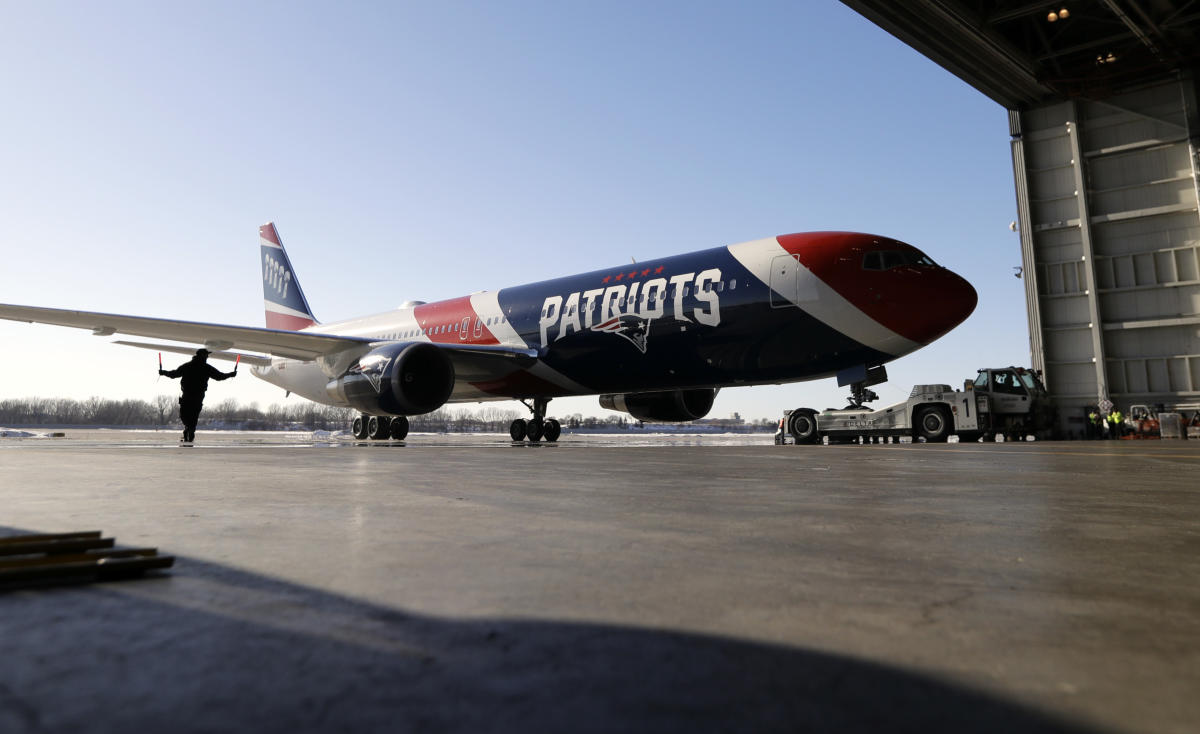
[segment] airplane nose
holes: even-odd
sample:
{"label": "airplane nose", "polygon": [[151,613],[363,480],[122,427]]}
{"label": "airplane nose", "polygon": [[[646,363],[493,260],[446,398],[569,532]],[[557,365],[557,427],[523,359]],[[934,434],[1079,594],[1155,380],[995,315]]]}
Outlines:
{"label": "airplane nose", "polygon": [[949,270],[925,270],[911,286],[915,290],[904,299],[906,307],[890,314],[888,326],[898,333],[923,345],[934,341],[967,319],[974,310],[978,301],[977,291],[966,280]]}

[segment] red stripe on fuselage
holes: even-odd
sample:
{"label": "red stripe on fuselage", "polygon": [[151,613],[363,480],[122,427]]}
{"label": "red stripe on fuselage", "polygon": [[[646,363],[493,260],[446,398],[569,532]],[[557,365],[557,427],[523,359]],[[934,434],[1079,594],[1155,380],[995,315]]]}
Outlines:
{"label": "red stripe on fuselage", "polygon": [[305,318],[269,311],[266,311],[266,327],[272,329],[298,331],[313,326],[316,322],[311,319]]}
{"label": "red stripe on fuselage", "polygon": [[500,343],[473,308],[470,295],[458,298],[414,307],[414,315],[419,326],[432,342],[436,343],[494,345]]}

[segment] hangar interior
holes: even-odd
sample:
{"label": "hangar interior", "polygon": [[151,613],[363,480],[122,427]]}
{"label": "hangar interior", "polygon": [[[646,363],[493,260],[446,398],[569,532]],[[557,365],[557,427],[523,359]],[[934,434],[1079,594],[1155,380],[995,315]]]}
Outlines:
{"label": "hangar interior", "polygon": [[1054,2],[1008,2],[993,0],[842,0],[853,9],[1008,109],[1032,364],[1043,373],[1064,430],[1079,434],[1087,407],[1109,400],[1123,411],[1136,403],[1181,408],[1200,404],[1200,112],[1197,107],[1197,71],[1200,66],[1200,0],[1058,0]]}

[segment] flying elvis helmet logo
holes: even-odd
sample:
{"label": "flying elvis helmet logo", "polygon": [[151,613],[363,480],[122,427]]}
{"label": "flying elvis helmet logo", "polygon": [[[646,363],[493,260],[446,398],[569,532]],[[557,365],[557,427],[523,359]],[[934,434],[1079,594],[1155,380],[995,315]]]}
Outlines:
{"label": "flying elvis helmet logo", "polygon": [[381,355],[368,355],[349,370],[347,374],[360,374],[367,379],[376,393],[381,393],[382,378],[392,360],[391,356]]}
{"label": "flying elvis helmet logo", "polygon": [[647,339],[650,322],[631,315],[621,315],[605,322],[591,327],[591,331],[613,334],[620,336],[632,343],[643,355],[647,350]]}

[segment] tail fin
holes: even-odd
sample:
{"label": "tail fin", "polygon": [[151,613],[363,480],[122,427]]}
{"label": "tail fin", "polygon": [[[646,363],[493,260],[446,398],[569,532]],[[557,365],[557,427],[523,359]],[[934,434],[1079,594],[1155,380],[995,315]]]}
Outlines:
{"label": "tail fin", "polygon": [[274,223],[267,223],[259,228],[259,237],[262,262],[265,315],[267,328],[297,331],[319,323],[314,317],[297,280]]}

